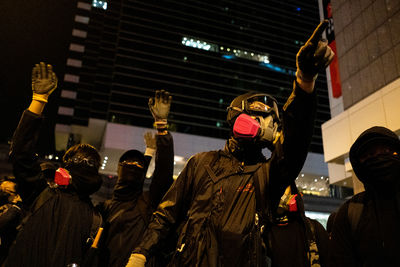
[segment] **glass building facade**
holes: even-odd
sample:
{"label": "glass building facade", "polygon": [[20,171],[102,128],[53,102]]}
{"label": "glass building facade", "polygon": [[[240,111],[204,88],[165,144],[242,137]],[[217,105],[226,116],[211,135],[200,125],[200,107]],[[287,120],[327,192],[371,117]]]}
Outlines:
{"label": "glass building facade", "polygon": [[[96,118],[118,123],[147,127],[151,127],[152,120],[147,105],[147,99],[154,95],[155,90],[165,89],[172,94],[174,103],[170,115],[171,130],[179,132],[221,138],[226,138],[230,132],[225,121],[227,107],[235,96],[251,91],[273,94],[282,107],[291,92],[296,68],[295,57],[298,50],[311,34],[319,21],[318,1],[305,2],[301,1],[174,1],[170,0],[158,1],[113,0],[115,1],[86,1],[92,7],[86,14],[90,19],[88,23],[76,23],[76,29],[85,32],[87,36],[75,36],[75,42],[85,47],[83,52],[71,52],[70,58],[80,57],[81,65],[79,69],[71,63],[67,71],[72,77],[65,79],[65,88],[76,93],[76,98],[62,98],[62,105],[73,110],[73,116],[67,112],[59,115],[59,123],[68,124],[87,125],[89,118]],[[321,73],[316,85],[318,89],[318,108],[316,125],[310,151],[322,154],[321,134],[320,125],[330,118],[328,97],[325,73]]]}

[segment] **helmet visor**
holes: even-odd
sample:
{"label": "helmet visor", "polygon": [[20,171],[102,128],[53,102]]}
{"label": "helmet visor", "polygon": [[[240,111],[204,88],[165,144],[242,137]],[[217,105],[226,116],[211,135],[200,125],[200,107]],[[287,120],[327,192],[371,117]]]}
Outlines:
{"label": "helmet visor", "polygon": [[246,113],[251,114],[265,116],[271,115],[271,113],[274,113],[279,119],[277,104],[276,100],[272,97],[268,95],[264,94],[258,94],[250,97],[244,100],[243,99],[242,106],[243,109]]}

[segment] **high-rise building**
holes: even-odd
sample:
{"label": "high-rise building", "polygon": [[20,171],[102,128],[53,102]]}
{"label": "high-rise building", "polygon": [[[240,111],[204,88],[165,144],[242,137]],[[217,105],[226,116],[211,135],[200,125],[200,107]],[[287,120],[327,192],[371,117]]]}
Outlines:
{"label": "high-rise building", "polygon": [[354,173],[349,158],[349,150],[352,144],[363,131],[373,126],[384,126],[399,134],[400,130],[400,47],[400,1],[382,0],[351,1],[323,0],[324,3],[334,22],[342,94],[335,97],[331,94],[330,99],[332,119],[323,124],[324,157],[329,167],[330,183],[354,187],[356,193],[363,190],[363,186]]}
{"label": "high-rise building", "polygon": [[[291,92],[296,67],[295,62],[296,53],[320,21],[317,1],[175,1],[171,0],[157,1],[114,0],[104,1],[79,1],[66,73],[59,112],[58,130],[73,125],[88,125],[90,118],[143,127],[151,127],[152,119],[147,107],[147,99],[154,94],[154,90],[164,89],[172,93],[175,101],[169,118],[173,131],[210,137],[227,138],[229,131],[226,124],[226,108],[234,97],[250,90],[271,94],[277,99],[281,108]],[[321,73],[317,81],[318,95],[318,109],[315,131],[310,151],[322,154],[322,145],[320,125],[330,118],[328,96],[325,74]]]}

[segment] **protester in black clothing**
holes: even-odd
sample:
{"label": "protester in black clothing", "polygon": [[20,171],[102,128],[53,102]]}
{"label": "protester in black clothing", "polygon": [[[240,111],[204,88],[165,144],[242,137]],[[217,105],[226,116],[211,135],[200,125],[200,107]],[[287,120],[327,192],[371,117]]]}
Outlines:
{"label": "protester in black clothing", "polygon": [[[118,171],[118,180],[114,190],[112,199],[105,202],[103,209],[104,218],[107,224],[104,246],[100,253],[100,266],[125,266],[133,249],[140,243],[143,234],[150,220],[152,213],[157,207],[162,197],[171,185],[173,181],[174,152],[172,135],[167,131],[167,118],[170,108],[171,98],[168,93],[162,90],[156,92],[155,99],[149,100],[149,106],[154,117],[157,130],[155,148],[156,146],[155,167],[150,186],[149,191],[143,191],[143,185],[147,168],[147,164],[143,153],[136,150],[130,150],[124,153],[119,160]],[[148,148],[152,140],[146,132],[146,144]],[[161,263],[155,261],[161,259],[153,259],[155,265]]]}
{"label": "protester in black clothing", "polygon": [[328,266],[328,234],[322,225],[317,221],[306,217],[305,213],[303,200],[294,183],[288,187],[282,197],[277,210],[272,219],[268,235],[268,249],[271,257],[272,267],[290,267],[294,266],[299,267],[321,267]]}
{"label": "protester in black clothing", "polygon": [[354,196],[340,207],[336,215],[333,227],[331,242],[332,255],[331,260],[332,266],[399,266],[398,252],[400,251],[400,229],[399,225],[400,219],[400,140],[395,133],[384,127],[372,127],[360,135],[350,149],[350,159],[354,172],[364,185],[365,191]]}
{"label": "protester in black clothing", "polygon": [[55,175],[55,181],[48,181],[48,174],[44,174],[37,160],[35,149],[40,132],[42,118],[41,114],[47,102],[48,96],[57,88],[57,79],[55,74],[52,70],[52,66],[42,62],[33,68],[32,79],[33,99],[28,109],[24,111],[12,140],[10,155],[14,173],[18,186],[18,192],[23,200],[23,204],[29,212],[23,221],[23,226],[16,238],[16,242],[10,250],[5,266],[15,267],[22,266],[41,266],[64,267],[72,263],[80,264],[84,259],[88,238],[94,235],[100,224],[99,214],[95,212],[91,202],[89,196],[100,188],[102,180],[98,172],[100,164],[100,156],[94,147],[84,144],[77,145],[70,148],[63,157],[63,168],[58,169]]}
{"label": "protester in black clothing", "polygon": [[[223,150],[206,152],[195,155],[189,160],[181,173],[164,197],[157,209],[140,245],[135,249],[127,266],[144,266],[145,262],[157,249],[157,245],[164,239],[174,226],[179,226],[179,237],[175,253],[170,263],[171,266],[264,266],[267,260],[261,248],[259,211],[264,212],[263,205],[268,209],[276,207],[285,189],[300,171],[306,157],[312,133],[316,105],[315,100],[314,84],[317,73],[328,65],[334,56],[326,42],[318,41],[327,24],[326,20],[316,30],[313,35],[297,54],[297,76],[292,94],[283,109],[282,122],[275,99],[268,94],[248,93],[235,98],[228,109],[227,121],[233,131]],[[262,153],[264,146],[273,150],[271,159],[266,160]],[[268,186],[259,186],[256,181]]]}
{"label": "protester in black clothing", "polygon": [[8,251],[17,234],[17,228],[24,214],[22,207],[22,201],[20,197],[16,191],[16,184],[14,179],[4,178],[0,183],[0,264],[3,262],[8,254]]}

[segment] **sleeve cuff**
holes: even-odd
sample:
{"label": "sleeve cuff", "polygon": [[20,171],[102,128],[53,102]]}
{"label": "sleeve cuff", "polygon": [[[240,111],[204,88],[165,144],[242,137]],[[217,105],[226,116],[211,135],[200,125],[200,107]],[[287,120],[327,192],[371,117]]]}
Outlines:
{"label": "sleeve cuff", "polygon": [[144,155],[146,156],[150,156],[153,157],[155,155],[156,149],[147,147],[146,148]]}

